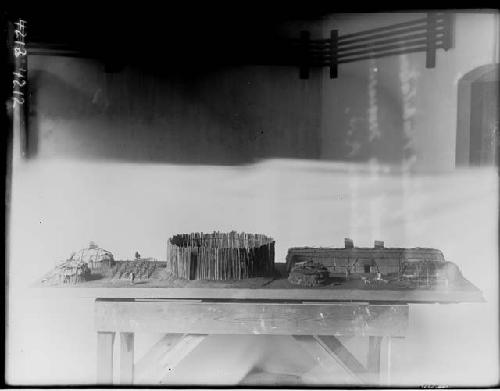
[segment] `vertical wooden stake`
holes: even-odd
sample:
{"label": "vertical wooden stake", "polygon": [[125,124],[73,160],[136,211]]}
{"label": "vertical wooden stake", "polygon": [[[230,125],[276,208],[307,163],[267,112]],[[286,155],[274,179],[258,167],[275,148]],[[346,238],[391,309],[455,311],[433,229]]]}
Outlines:
{"label": "vertical wooden stake", "polygon": [[120,384],[133,384],[134,357],[134,333],[122,332],[120,334]]}
{"label": "vertical wooden stake", "polygon": [[114,332],[98,332],[97,337],[97,384],[113,384],[113,350],[115,334]]}

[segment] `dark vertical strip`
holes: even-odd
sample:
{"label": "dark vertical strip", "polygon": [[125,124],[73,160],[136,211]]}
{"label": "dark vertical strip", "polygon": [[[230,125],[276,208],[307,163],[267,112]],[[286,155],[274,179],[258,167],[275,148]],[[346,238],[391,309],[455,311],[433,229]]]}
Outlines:
{"label": "dark vertical strip", "polygon": [[198,256],[199,255],[198,252],[193,250],[192,252],[191,250],[190,262],[188,270],[189,270],[188,277],[189,280],[194,280],[196,277],[197,262]]}
{"label": "dark vertical strip", "polygon": [[481,84],[477,82],[473,82],[471,86],[471,106],[470,125],[469,129],[470,133],[469,156],[470,165],[475,166],[480,165],[481,161],[482,132],[482,118],[483,96],[481,92]]}
{"label": "dark vertical strip", "polygon": [[300,64],[300,79],[309,79],[309,51],[310,31],[301,31],[300,39],[301,43]]}
{"label": "dark vertical strip", "polygon": [[434,68],[436,61],[436,18],[434,13],[427,13],[427,26],[426,49],[426,68]]}
{"label": "dark vertical strip", "polygon": [[[2,135],[4,139],[0,146],[1,150],[0,156],[5,159],[3,164],[5,181],[2,181],[4,187],[5,201],[5,210],[3,222],[5,236],[5,247],[4,252],[5,258],[3,267],[0,267],[0,275],[4,284],[4,311],[0,311],[0,323],[6,325],[9,320],[9,291],[7,283],[7,277],[9,273],[10,252],[10,227],[12,168],[12,138],[13,130],[11,94],[12,86],[12,77],[13,64],[11,55],[13,26],[10,22],[6,12],[0,12],[1,27],[1,34],[0,41],[2,58],[0,62],[0,76],[1,84],[0,88],[1,100],[4,106],[0,112]],[[0,338],[0,351],[5,352],[7,358],[9,353],[6,349],[6,342],[8,337],[7,330],[7,326],[3,328],[4,338]],[[2,365],[0,369],[0,376],[5,380],[5,370],[6,366]]]}
{"label": "dark vertical strip", "polygon": [[25,38],[27,34],[26,29],[26,21],[19,18],[13,22],[14,32],[13,30],[12,55],[14,59],[14,70],[12,73],[12,100],[14,128],[14,134],[18,134],[20,145],[20,153],[22,157],[26,157],[27,153],[26,115],[27,89],[27,48]]}
{"label": "dark vertical strip", "polygon": [[446,12],[444,18],[444,34],[443,47],[445,51],[446,51],[453,47],[454,35],[454,17],[453,13],[449,12]]}
{"label": "dark vertical strip", "polygon": [[338,30],[331,30],[330,33],[330,79],[334,79],[338,77],[338,62],[337,58],[338,48]]}
{"label": "dark vertical strip", "polygon": [[469,166],[470,162],[470,135],[471,113],[471,82],[463,77],[458,81],[457,114],[456,145],[456,156],[455,161],[456,167],[465,166]]}
{"label": "dark vertical strip", "polygon": [[28,123],[28,105],[29,101],[28,92],[28,55],[26,55],[21,57],[19,62],[21,67],[19,69],[23,72],[25,77],[24,80],[25,83],[21,89],[23,93],[24,100],[24,104],[20,108],[20,116],[19,127],[21,156],[24,158],[29,158],[29,146]]}

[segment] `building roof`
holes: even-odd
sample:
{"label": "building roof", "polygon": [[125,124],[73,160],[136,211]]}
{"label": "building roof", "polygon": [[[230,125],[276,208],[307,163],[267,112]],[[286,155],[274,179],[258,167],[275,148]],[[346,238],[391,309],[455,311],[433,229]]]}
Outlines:
{"label": "building roof", "polygon": [[92,263],[106,261],[110,260],[114,260],[112,253],[108,251],[98,247],[95,243],[91,242],[88,247],[80,250],[71,256],[70,260],[75,260],[82,261],[87,263],[92,262]]}

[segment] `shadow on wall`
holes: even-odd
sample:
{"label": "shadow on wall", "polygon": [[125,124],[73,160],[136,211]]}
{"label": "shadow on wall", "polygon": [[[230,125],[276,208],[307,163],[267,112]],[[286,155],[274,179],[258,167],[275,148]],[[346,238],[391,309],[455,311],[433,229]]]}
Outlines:
{"label": "shadow on wall", "polygon": [[313,75],[309,80],[300,80],[294,67],[247,66],[207,69],[203,73],[187,70],[152,71],[148,73],[129,66],[117,73],[105,73],[101,64],[86,60],[50,57],[34,57],[30,63],[31,103],[29,123],[30,157],[72,157],[90,159],[106,159],[139,162],[161,162],[195,164],[243,164],[270,157],[318,159],[320,154],[320,74]]}
{"label": "shadow on wall", "polygon": [[364,162],[374,159],[380,163],[402,163],[415,153],[407,147],[412,142],[411,135],[405,132],[404,116],[405,97],[398,74],[400,65],[396,62],[387,62],[383,64],[384,70],[374,61],[357,64],[347,71],[332,84],[324,97],[323,130],[322,157],[329,160],[356,162]]}
{"label": "shadow on wall", "polygon": [[313,69],[308,80],[300,80],[295,67],[273,66],[218,66],[200,71],[190,67],[182,69],[175,67],[145,71],[142,67],[130,65],[118,72],[106,73],[102,64],[97,61],[58,57],[34,56],[30,61],[30,81],[29,156],[45,158],[62,157],[85,159],[186,164],[231,165],[249,164],[262,159],[279,158],[365,162],[373,158],[382,163],[403,163],[406,157],[405,150],[409,140],[404,131],[403,116],[404,104],[398,77],[391,77],[398,65],[379,73],[370,63],[361,64],[359,72],[336,81],[342,101],[322,105],[323,76],[320,69]]}

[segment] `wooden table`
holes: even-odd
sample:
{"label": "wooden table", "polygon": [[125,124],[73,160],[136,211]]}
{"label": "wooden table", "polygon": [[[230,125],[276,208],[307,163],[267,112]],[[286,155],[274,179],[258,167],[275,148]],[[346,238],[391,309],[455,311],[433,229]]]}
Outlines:
{"label": "wooden table", "polygon": [[[168,383],[168,372],[192,351],[207,335],[218,334],[290,335],[314,356],[321,366],[333,357],[358,383],[375,384],[388,384],[390,380],[390,339],[405,336],[408,328],[409,306],[404,302],[359,301],[336,300],[332,290],[306,289],[287,290],[279,294],[273,289],[190,289],[162,288],[157,291],[150,289],[148,295],[143,292],[143,298],[113,296],[109,289],[106,296],[95,299],[95,317],[98,342],[97,363],[97,379],[99,384],[109,384],[113,382],[113,348],[116,334],[119,333],[120,345],[120,384],[143,383]],[[143,359],[134,366],[134,335],[138,332],[165,333],[165,337],[157,343]],[[339,340],[338,336],[369,336],[367,365],[363,365]],[[369,292],[364,292],[365,299],[369,299]],[[343,291],[336,296],[342,297]]]}
{"label": "wooden table", "polygon": [[[120,384],[168,382],[168,372],[192,351],[209,334],[226,334],[289,335],[310,352],[321,366],[331,365],[333,357],[357,382],[376,385],[390,383],[390,361],[391,339],[404,337],[407,333],[409,318],[409,304],[484,302],[482,292],[466,280],[459,288],[394,290],[390,289],[296,288],[274,280],[256,287],[248,288],[249,282],[232,283],[202,282],[186,281],[183,287],[157,287],[144,284],[127,285],[121,282],[117,285],[112,282],[90,282],[72,287],[68,286],[35,288],[44,296],[86,298],[95,299],[95,323],[98,341],[97,364],[97,379],[100,384],[113,383],[113,346],[118,332],[120,342]],[[134,365],[134,335],[138,332],[164,333],[165,337],[156,344],[146,356]],[[363,365],[339,340],[339,336],[354,337],[368,337],[367,365]]]}

